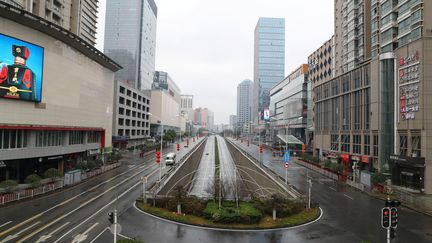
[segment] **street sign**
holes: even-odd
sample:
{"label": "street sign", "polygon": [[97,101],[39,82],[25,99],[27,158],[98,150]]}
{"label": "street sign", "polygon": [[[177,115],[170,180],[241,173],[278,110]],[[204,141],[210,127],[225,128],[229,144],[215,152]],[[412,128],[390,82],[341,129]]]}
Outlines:
{"label": "street sign", "polygon": [[284,157],[284,161],[287,162],[291,161],[290,160],[290,151],[288,150],[286,151],[285,152]]}
{"label": "street sign", "polygon": [[4,161],[0,161],[0,168],[6,167],[6,163],[5,165]]}
{"label": "street sign", "polygon": [[289,165],[288,163],[285,163],[285,168],[287,169]]}

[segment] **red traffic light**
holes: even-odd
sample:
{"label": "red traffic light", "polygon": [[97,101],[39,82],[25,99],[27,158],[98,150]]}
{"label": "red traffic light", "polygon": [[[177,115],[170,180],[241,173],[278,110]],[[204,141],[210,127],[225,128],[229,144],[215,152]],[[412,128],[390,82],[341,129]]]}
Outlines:
{"label": "red traffic light", "polygon": [[261,154],[263,152],[263,148],[261,144],[259,148],[260,152]]}
{"label": "red traffic light", "polygon": [[390,227],[390,218],[391,220],[390,212],[390,208],[386,207],[382,209],[382,220],[381,224],[382,222],[382,227],[387,229],[388,228]]}
{"label": "red traffic light", "polygon": [[180,145],[181,144],[177,143],[177,151],[181,150],[180,149]]}
{"label": "red traffic light", "polygon": [[393,206],[390,210],[391,214],[391,219],[390,217],[391,225],[389,225],[393,228],[397,228],[398,220],[398,209],[394,207]]}
{"label": "red traffic light", "polygon": [[160,151],[156,151],[155,155],[156,153],[156,163],[160,163],[161,154]]}

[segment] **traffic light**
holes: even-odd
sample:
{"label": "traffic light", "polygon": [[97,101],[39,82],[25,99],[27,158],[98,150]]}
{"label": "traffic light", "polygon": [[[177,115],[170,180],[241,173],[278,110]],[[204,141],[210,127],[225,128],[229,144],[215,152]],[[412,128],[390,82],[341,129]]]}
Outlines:
{"label": "traffic light", "polygon": [[111,212],[109,213],[108,214],[109,218],[108,219],[111,224],[115,223],[114,222],[114,214],[115,213]]}
{"label": "traffic light", "polygon": [[180,145],[181,144],[177,143],[177,151],[181,150],[180,149]]}
{"label": "traffic light", "polygon": [[391,219],[391,225],[389,225],[393,228],[397,228],[398,220],[398,209],[395,207],[391,207],[393,208],[390,208],[391,217],[390,221]]}
{"label": "traffic light", "polygon": [[156,163],[160,163],[160,160],[161,156],[160,151],[156,151]]}
{"label": "traffic light", "polygon": [[263,153],[263,146],[261,144],[259,148],[260,153]]}
{"label": "traffic light", "polygon": [[391,219],[390,208],[388,207],[384,207],[382,210],[382,227],[387,229],[388,228],[390,227],[390,217]]}

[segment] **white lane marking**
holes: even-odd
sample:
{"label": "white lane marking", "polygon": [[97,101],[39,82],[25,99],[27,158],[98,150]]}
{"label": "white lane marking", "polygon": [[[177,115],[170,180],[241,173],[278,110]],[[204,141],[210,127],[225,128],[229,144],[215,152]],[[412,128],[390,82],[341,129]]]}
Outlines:
{"label": "white lane marking", "polygon": [[329,187],[330,189],[336,192],[338,191],[334,188],[332,187],[331,187]]}
{"label": "white lane marking", "polygon": [[71,201],[97,188],[113,180],[118,177],[119,177],[128,172],[134,169],[130,169],[118,175],[97,185],[93,187],[88,190],[81,193],[58,204],[34,216],[10,228],[0,233],[0,237],[8,233],[9,232],[14,230],[31,221],[43,215],[44,214],[66,204]]}
{"label": "white lane marking", "polygon": [[73,239],[72,243],[77,243],[82,242],[86,240],[90,231],[98,225],[100,223],[96,223],[94,224],[83,233],[81,234],[76,235]]}
{"label": "white lane marking", "polygon": [[139,180],[137,183],[132,186],[127,190],[121,194],[112,201],[107,204],[93,214],[89,216],[82,222],[73,228],[57,239],[54,243],[58,242],[66,236],[86,222],[91,219],[98,214],[103,210],[121,198],[127,193],[136,187],[142,184]]}
{"label": "white lane marking", "polygon": [[66,222],[66,223],[56,229],[47,235],[42,235],[36,243],[43,242],[52,237],[55,233],[63,228],[71,222]]}
{"label": "white lane marking", "polygon": [[0,224],[0,228],[1,228],[11,223],[13,221],[10,221],[5,223],[1,225]]}
{"label": "white lane marking", "polygon": [[[98,195],[85,202],[78,207],[71,211],[59,217],[47,224],[40,228],[23,238],[18,241],[18,242],[22,242],[32,237],[43,230],[52,225],[65,218],[79,210],[86,205],[94,201],[110,191],[118,187],[127,181],[133,179],[137,175],[143,172],[144,170],[140,171],[139,171],[131,176],[121,181],[117,184],[109,188],[105,191]],[[136,185],[141,183],[140,180]],[[154,173],[155,171],[159,171],[157,170],[156,170],[152,172]],[[90,218],[87,218],[87,220],[83,222],[85,222]]]}
{"label": "white lane marking", "polygon": [[352,200],[355,200],[353,198],[345,194],[343,194],[344,196]]}
{"label": "white lane marking", "polygon": [[91,243],[95,242],[106,230],[109,230],[109,228],[107,227],[103,230],[91,241],[89,242]]}
{"label": "white lane marking", "polygon": [[31,228],[40,223],[40,221],[37,222],[26,228],[13,235],[10,235],[8,236],[3,240],[0,242],[3,243],[16,238],[22,233],[26,231]]}
{"label": "white lane marking", "polygon": [[118,235],[129,240],[133,240],[133,238],[129,237],[119,233]]}

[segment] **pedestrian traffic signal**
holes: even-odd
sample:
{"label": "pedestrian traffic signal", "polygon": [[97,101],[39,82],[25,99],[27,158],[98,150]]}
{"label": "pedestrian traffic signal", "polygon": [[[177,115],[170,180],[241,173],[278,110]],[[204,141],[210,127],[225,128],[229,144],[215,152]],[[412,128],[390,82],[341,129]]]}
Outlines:
{"label": "pedestrian traffic signal", "polygon": [[177,143],[177,151],[181,150],[180,149],[180,145],[181,144]]}
{"label": "pedestrian traffic signal", "polygon": [[393,228],[397,228],[398,220],[398,209],[395,207],[391,207],[393,208],[390,208],[391,217],[390,221],[391,219],[391,227]]}
{"label": "pedestrian traffic signal", "polygon": [[161,156],[160,151],[156,151],[156,163],[160,163],[160,160]]}
{"label": "pedestrian traffic signal", "polygon": [[115,223],[114,222],[114,214],[115,213],[111,212],[109,213],[108,214],[109,218],[108,219],[111,224]]}
{"label": "pedestrian traffic signal", "polygon": [[261,144],[259,148],[260,153],[263,153],[263,148]]}
{"label": "pedestrian traffic signal", "polygon": [[390,208],[388,207],[384,207],[382,210],[382,227],[387,229],[388,228],[390,227],[390,217],[391,219]]}

